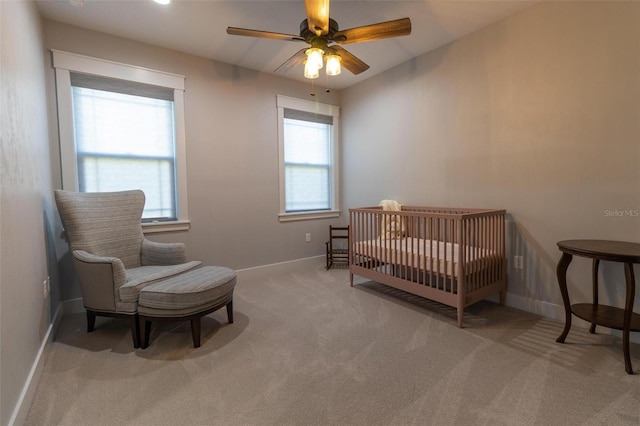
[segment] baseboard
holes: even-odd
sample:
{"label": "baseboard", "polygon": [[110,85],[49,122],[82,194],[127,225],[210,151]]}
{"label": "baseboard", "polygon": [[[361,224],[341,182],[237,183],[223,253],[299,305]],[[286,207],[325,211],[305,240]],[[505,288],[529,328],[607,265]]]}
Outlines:
{"label": "baseboard", "polygon": [[[513,294],[507,292],[506,299],[506,305],[517,309],[543,316],[543,317],[564,322],[565,316],[565,311],[564,306],[547,302],[536,300]],[[589,328],[591,324],[573,315],[572,318],[572,328],[577,327],[585,329]],[[597,327],[598,333],[612,335],[621,337],[623,333],[619,330],[611,329],[604,327]],[[630,333],[630,341],[634,343],[640,343],[640,333]]]}
{"label": "baseboard", "polygon": [[[265,265],[237,270],[238,279],[256,279],[267,273],[271,274],[278,273],[287,273],[298,269],[313,268],[324,265],[325,255],[312,257]],[[533,299],[507,292],[506,297],[506,305],[521,310],[539,315],[554,320],[564,322],[565,311],[564,306],[556,304]],[[61,312],[59,316],[70,314],[85,313],[81,297],[62,302],[56,313]],[[572,327],[589,328],[591,324],[573,315],[572,320]],[[609,329],[605,327],[598,327],[598,332],[621,337],[622,333],[618,330]],[[640,344],[640,333],[630,333],[630,342]],[[354,275],[354,286],[370,280]],[[498,296],[488,298],[493,301],[498,302]]]}
{"label": "baseboard", "polygon": [[[63,315],[84,313],[85,309],[81,298],[64,301],[59,305],[56,314],[42,345],[20,400],[18,407],[24,407],[14,416],[13,421],[26,417],[37,382],[32,379],[38,377],[41,371],[44,355],[51,342]],[[239,280],[260,278],[266,274],[286,273],[301,269],[320,267],[324,265],[325,255],[312,257],[236,270]],[[510,307],[539,315],[551,319],[563,322],[565,313],[562,305],[537,300],[507,292],[506,299],[506,305]],[[588,329],[591,324],[573,316],[572,321],[572,326]],[[621,332],[603,327],[598,327],[599,333],[621,336]],[[640,344],[640,333],[631,333],[629,341]],[[354,284],[370,281],[355,275]],[[489,299],[497,301],[497,297]],[[14,424],[22,424],[21,421]],[[21,413],[25,417],[20,417]]]}
{"label": "baseboard", "polygon": [[325,255],[316,256],[288,261],[272,264],[262,265],[260,266],[236,270],[237,275],[239,279],[245,278],[248,279],[258,278],[266,273],[274,274],[272,273],[286,273],[294,270],[320,266],[324,264]]}
{"label": "baseboard", "polygon": [[60,324],[63,314],[62,304],[59,304],[56,310],[52,321],[47,330],[28,376],[13,413],[8,423],[9,426],[17,425],[21,425],[25,423],[39,380],[41,374],[54,336]]}
{"label": "baseboard", "polygon": [[[266,273],[272,274],[275,273],[286,273],[294,270],[315,267],[323,264],[324,260],[324,255],[318,256],[277,263],[236,270],[237,275],[239,280],[246,279],[254,279],[264,275]],[[82,298],[71,299],[61,302],[63,315],[80,314],[86,311],[83,304]]]}
{"label": "baseboard", "polygon": [[556,304],[537,300],[514,294],[507,292],[506,297],[506,305],[517,309],[537,314],[550,319],[559,320],[564,320],[564,307]]}
{"label": "baseboard", "polygon": [[[259,266],[236,270],[238,279],[253,279],[262,276],[266,273],[272,274],[275,273],[286,273],[294,270],[315,267],[324,264],[324,255],[312,257]],[[62,303],[62,314],[65,315],[84,313],[85,309],[83,303],[82,298],[64,300]]]}

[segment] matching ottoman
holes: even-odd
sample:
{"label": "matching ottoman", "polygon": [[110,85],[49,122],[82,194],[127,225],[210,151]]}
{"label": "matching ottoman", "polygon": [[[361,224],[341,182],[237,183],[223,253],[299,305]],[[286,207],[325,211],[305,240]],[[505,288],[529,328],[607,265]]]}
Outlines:
{"label": "matching ottoman", "polygon": [[200,347],[200,318],[225,306],[227,310],[228,322],[233,323],[232,297],[236,281],[236,274],[234,270],[225,267],[211,266],[206,266],[188,271],[150,285],[140,291],[138,303],[138,311],[140,331],[140,345],[143,349],[148,346],[152,321],[175,321],[190,320],[194,347]]}

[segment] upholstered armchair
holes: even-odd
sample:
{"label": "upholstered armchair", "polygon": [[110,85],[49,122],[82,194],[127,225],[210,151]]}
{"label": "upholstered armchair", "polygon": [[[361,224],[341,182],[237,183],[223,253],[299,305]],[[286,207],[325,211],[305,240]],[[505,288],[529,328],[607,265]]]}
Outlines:
{"label": "upholstered armchair", "polygon": [[140,190],[94,193],[84,193],[56,190],[55,197],[57,208],[68,239],[73,263],[80,285],[83,301],[87,314],[87,329],[89,333],[94,330],[96,316],[108,316],[129,319],[134,346],[139,348],[138,299],[140,290],[146,286],[163,279],[197,267],[202,263],[195,261],[187,262],[184,243],[160,243],[147,240],[142,233],[141,219],[145,200],[145,194]]}

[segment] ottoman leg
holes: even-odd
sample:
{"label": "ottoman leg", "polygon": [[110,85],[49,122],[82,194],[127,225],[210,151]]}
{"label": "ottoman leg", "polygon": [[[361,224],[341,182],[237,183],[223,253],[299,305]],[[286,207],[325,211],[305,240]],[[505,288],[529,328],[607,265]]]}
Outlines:
{"label": "ottoman leg", "polygon": [[134,348],[138,348],[140,344],[140,333],[138,316],[137,314],[132,316],[131,317],[130,321],[131,333],[132,335]]}
{"label": "ottoman leg", "polygon": [[201,321],[199,316],[190,320],[191,324],[192,335],[194,348],[196,348],[200,347],[201,324]]}
{"label": "ottoman leg", "polygon": [[228,318],[228,323],[232,324],[233,322],[233,304],[231,299],[228,304],[226,306]]}
{"label": "ottoman leg", "polygon": [[140,348],[144,349],[148,348],[150,335],[151,327],[151,321],[147,320],[143,317],[139,315],[139,332]]}
{"label": "ottoman leg", "polygon": [[93,331],[95,326],[96,317],[96,313],[94,311],[88,310],[86,311],[87,321],[87,332],[89,333]]}

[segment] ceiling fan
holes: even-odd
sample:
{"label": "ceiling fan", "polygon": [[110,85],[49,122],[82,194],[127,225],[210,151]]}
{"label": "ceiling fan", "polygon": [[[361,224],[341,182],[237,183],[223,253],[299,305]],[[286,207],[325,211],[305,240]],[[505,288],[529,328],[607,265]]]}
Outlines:
{"label": "ceiling fan", "polygon": [[337,22],[329,17],[329,0],[305,0],[305,5],[307,18],[300,23],[300,35],[295,35],[234,27],[227,27],[227,34],[290,41],[304,41],[311,46],[300,50],[276,69],[275,72],[285,72],[302,63],[305,63],[304,74],[306,78],[317,78],[325,60],[327,75],[340,75],[342,65],[355,75],[365,72],[370,66],[340,46],[342,44],[356,43],[407,35],[411,34],[411,22],[409,18],[405,18],[389,21],[343,30],[339,30]]}

